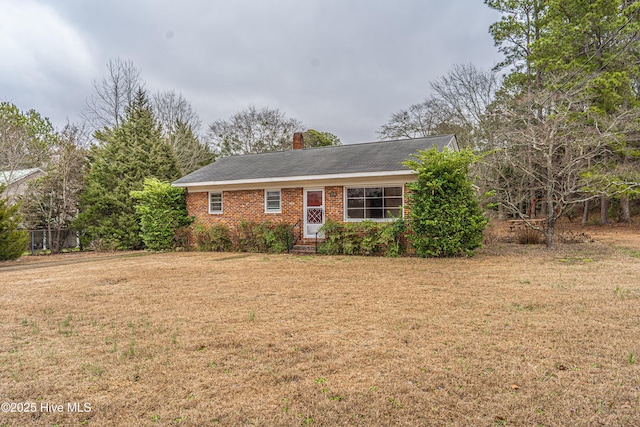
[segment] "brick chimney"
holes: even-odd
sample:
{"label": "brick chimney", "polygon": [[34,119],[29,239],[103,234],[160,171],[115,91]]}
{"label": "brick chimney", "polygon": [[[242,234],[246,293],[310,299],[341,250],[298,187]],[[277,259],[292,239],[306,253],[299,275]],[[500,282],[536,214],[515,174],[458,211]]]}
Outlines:
{"label": "brick chimney", "polygon": [[300,132],[296,132],[293,136],[293,150],[299,150],[304,148],[303,134]]}

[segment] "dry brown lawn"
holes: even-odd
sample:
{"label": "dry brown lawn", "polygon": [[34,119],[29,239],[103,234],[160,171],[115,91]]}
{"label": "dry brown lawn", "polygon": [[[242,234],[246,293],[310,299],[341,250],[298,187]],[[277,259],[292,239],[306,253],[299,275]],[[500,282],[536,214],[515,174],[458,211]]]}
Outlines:
{"label": "dry brown lawn", "polygon": [[[0,426],[56,426],[257,425],[275,426],[398,425],[477,426],[640,425],[640,227],[590,229],[596,242],[561,246],[551,252],[540,246],[494,243],[469,259],[377,258],[204,253],[69,255],[43,259],[32,258],[0,266],[0,399],[9,403],[0,414]],[[71,412],[68,403],[87,411]]]}

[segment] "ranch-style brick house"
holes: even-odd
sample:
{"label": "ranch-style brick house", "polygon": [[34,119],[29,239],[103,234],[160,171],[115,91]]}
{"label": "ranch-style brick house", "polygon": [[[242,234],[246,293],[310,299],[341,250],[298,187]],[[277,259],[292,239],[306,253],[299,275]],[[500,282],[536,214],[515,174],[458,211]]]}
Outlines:
{"label": "ranch-style brick house", "polygon": [[375,221],[388,221],[405,215],[406,184],[415,180],[413,171],[401,164],[419,151],[431,148],[459,150],[455,135],[449,135],[315,148],[304,148],[302,133],[295,133],[293,143],[293,150],[224,157],[173,182],[174,186],[187,188],[187,213],[206,225],[222,223],[234,228],[243,220],[260,222],[266,221],[296,224],[296,238],[301,244],[316,238],[316,234],[327,219],[344,222],[370,220]]}

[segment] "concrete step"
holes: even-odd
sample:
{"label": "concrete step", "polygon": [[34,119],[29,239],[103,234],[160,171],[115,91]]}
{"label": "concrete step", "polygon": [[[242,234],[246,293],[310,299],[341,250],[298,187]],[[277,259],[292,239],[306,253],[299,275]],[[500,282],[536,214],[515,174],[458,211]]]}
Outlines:
{"label": "concrete step", "polygon": [[316,250],[315,245],[294,245],[290,252],[290,253],[295,254],[315,254]]}

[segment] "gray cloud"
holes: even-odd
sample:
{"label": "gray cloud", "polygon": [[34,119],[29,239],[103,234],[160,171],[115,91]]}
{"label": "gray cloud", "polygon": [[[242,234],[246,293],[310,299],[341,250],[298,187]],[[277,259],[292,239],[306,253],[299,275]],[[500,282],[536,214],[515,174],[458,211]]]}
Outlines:
{"label": "gray cloud", "polygon": [[[61,126],[66,118],[76,120],[93,79],[100,79],[110,58],[131,59],[141,71],[150,91],[173,89],[182,93],[193,105],[205,124],[224,118],[251,104],[278,108],[310,127],[336,134],[346,143],[376,140],[375,131],[397,110],[419,101],[429,94],[429,82],[448,71],[453,64],[471,62],[482,68],[492,67],[500,58],[486,30],[499,16],[477,0],[454,0],[445,2],[436,0],[296,0],[239,0],[131,1],[87,2],[83,0],[11,2],[0,0],[0,16],[17,15],[23,28],[47,29],[45,34],[34,35],[32,40],[25,41],[0,18],[0,36],[14,45],[12,50],[0,47],[2,58],[14,56],[17,62],[0,67],[0,99],[8,99],[23,109],[34,108]],[[20,51],[33,57],[31,62],[17,60]]]}

